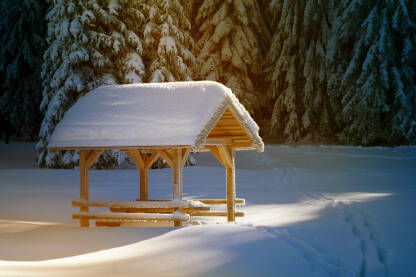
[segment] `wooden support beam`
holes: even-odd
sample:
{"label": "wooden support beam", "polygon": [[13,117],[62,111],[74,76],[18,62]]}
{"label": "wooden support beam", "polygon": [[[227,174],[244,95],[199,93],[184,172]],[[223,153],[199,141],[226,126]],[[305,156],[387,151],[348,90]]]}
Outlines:
{"label": "wooden support beam", "polygon": [[147,200],[148,198],[148,169],[146,166],[147,157],[145,154],[141,154],[139,150],[140,149],[131,149],[125,152],[132,157],[135,163],[139,170],[139,182],[140,186],[139,193],[140,197],[138,198],[141,200]]}
{"label": "wooden support beam", "polygon": [[166,151],[162,149],[156,149],[156,151],[167,163],[172,169],[174,165],[172,156]]}
{"label": "wooden support beam", "polygon": [[97,150],[95,151],[90,151],[86,162],[86,167],[87,169],[91,168],[91,167],[97,160],[102,154],[105,151],[103,150]]}
{"label": "wooden support beam", "polygon": [[217,146],[218,151],[221,157],[221,158],[226,166],[224,167],[228,168],[232,167],[232,161],[231,154],[230,154],[227,146],[223,145],[218,145],[220,146]]}
{"label": "wooden support beam", "polygon": [[159,156],[159,152],[158,154],[155,150],[151,155],[151,156],[146,159],[145,164],[145,168],[150,168],[153,164],[158,158]]}
{"label": "wooden support beam", "polygon": [[140,172],[140,200],[147,200],[148,198],[149,193],[148,188],[148,168],[145,167],[146,157],[146,156],[141,154],[138,149],[134,149],[136,150],[130,150],[130,152]]}
{"label": "wooden support beam", "polygon": [[235,188],[235,166],[234,149],[230,147],[228,147],[224,149],[228,154],[229,157],[231,161],[231,167],[227,167],[226,170],[226,180],[227,186],[226,190],[227,194],[227,218],[229,222],[231,222],[235,221],[235,193],[236,195]]}
{"label": "wooden support beam", "polygon": [[128,151],[129,154],[133,159],[136,164],[136,165],[140,170],[145,168],[145,163],[142,156],[141,155],[138,149],[132,149]]}
{"label": "wooden support beam", "polygon": [[[80,199],[87,201],[89,200],[88,185],[88,169],[86,165],[87,161],[88,150],[81,150],[80,153],[79,170],[80,168]],[[89,220],[88,218],[84,218],[80,220],[80,226],[83,227],[89,227]],[[80,207],[80,212],[89,212],[89,207]]]}
{"label": "wooden support beam", "polygon": [[213,145],[207,145],[204,147],[210,150],[210,151],[217,159],[222,165],[223,167],[227,167],[223,160],[222,159],[222,158],[218,150],[217,146]]}
{"label": "wooden support beam", "polygon": [[191,148],[184,148],[186,149],[182,149],[182,160],[181,164],[182,168],[184,167],[189,155],[191,151]]}

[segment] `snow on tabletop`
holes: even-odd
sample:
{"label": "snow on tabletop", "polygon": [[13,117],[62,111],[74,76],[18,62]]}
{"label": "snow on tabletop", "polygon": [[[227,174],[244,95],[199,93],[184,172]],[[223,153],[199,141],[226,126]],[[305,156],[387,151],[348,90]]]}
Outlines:
{"label": "snow on tabletop", "polygon": [[190,216],[177,211],[171,214],[151,213],[109,213],[111,212],[104,213],[82,212],[72,214],[76,218],[83,218],[88,217],[92,219],[107,219],[130,220],[185,220],[185,221],[189,220]]}
{"label": "snow on tabletop", "polygon": [[123,208],[171,208],[180,207],[184,208],[195,207],[208,207],[210,206],[202,203],[202,202],[195,200],[183,200],[161,201],[95,201],[77,200],[72,203],[82,206],[87,204],[90,206],[102,207]]}
{"label": "snow on tabletop", "polygon": [[258,126],[239,102],[230,89],[218,83],[210,81],[201,81],[197,82],[179,82],[136,84],[103,86],[92,91],[77,101],[67,112],[54,131],[49,144],[50,148],[102,147],[117,146],[168,146],[172,145],[198,147],[202,141],[201,134],[207,132],[206,128],[214,123],[215,119],[228,103],[249,132],[253,134],[261,149],[263,145],[258,135]]}

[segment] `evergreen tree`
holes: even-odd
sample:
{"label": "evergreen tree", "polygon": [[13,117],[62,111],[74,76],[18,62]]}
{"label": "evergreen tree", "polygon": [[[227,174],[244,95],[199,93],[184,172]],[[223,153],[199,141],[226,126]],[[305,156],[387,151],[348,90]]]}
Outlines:
{"label": "evergreen tree", "polygon": [[325,59],[330,28],[334,9],[335,1],[323,1],[315,0],[305,1],[301,0],[295,1],[281,0],[271,2],[269,9],[270,24],[274,31],[270,48],[267,57],[270,69],[269,77],[271,82],[268,93],[274,101],[270,132],[275,135],[282,135],[289,141],[296,141],[303,138],[316,140],[331,135],[332,129],[326,88],[327,74]]}
{"label": "evergreen tree", "polygon": [[268,91],[270,98],[275,99],[271,121],[271,133],[282,133],[290,140],[298,140],[301,136],[301,130],[302,126],[301,121],[301,107],[302,87],[300,86],[303,81],[301,64],[303,64],[304,57],[298,53],[302,52],[306,52],[304,39],[301,33],[302,28],[303,10],[305,6],[305,0],[299,0],[291,1],[284,0],[280,1],[272,1],[270,9],[273,14],[278,14],[281,16],[276,17],[275,29],[272,38],[271,46],[266,58],[271,67],[270,74],[271,84]]}
{"label": "evergreen tree", "polygon": [[160,82],[183,81],[192,80],[192,73],[191,69],[195,62],[195,58],[191,50],[193,46],[193,40],[190,34],[191,27],[191,23],[187,17],[190,8],[184,9],[179,0],[148,0],[149,10],[144,30],[144,39],[146,47],[145,57],[148,68],[147,80],[150,82]]}
{"label": "evergreen tree", "polygon": [[327,93],[327,83],[328,73],[325,60],[328,49],[328,42],[330,34],[330,29],[334,14],[334,7],[340,2],[336,0],[321,1],[319,0],[310,0],[306,2],[303,23],[303,34],[306,50],[304,62],[302,66],[304,79],[302,105],[303,103],[302,130],[305,135],[315,140],[319,140],[332,135],[333,129]]}
{"label": "evergreen tree", "polygon": [[[50,44],[43,57],[44,61],[42,68],[43,85],[44,87],[41,108],[45,113],[40,132],[40,140],[37,145],[37,162],[39,166],[56,167],[72,167],[78,159],[78,154],[73,151],[64,151],[53,154],[47,151],[47,144],[56,125],[62,118],[64,114],[78,99],[91,90],[101,85],[134,82],[140,82],[144,76],[144,66],[141,58],[142,44],[139,35],[144,17],[142,3],[134,1],[105,1],[93,0],[89,1],[55,0],[52,4],[52,10],[47,14],[48,24],[48,40]],[[119,166],[126,158],[124,153],[112,151],[103,155],[98,162],[98,166]]]}
{"label": "evergreen tree", "polygon": [[41,115],[38,107],[40,102],[42,93],[40,72],[41,70],[41,57],[46,46],[46,42],[44,38],[46,31],[46,22],[44,19],[46,12],[47,6],[44,1],[27,0],[5,0],[0,2],[0,90],[0,114],[3,124],[11,124],[19,137],[26,139],[34,139],[38,132],[41,119]]}
{"label": "evergreen tree", "polygon": [[263,11],[256,0],[229,0],[225,1],[215,0],[204,0],[200,4],[196,14],[193,31],[196,40],[195,49],[197,60],[194,76],[198,79],[207,79],[220,82],[231,88],[234,93],[252,114],[264,106],[267,100],[260,92],[266,87],[263,76],[262,63],[270,38],[268,27],[264,19]]}
{"label": "evergreen tree", "polygon": [[330,42],[333,50],[327,55],[327,60],[331,73],[331,77],[328,83],[328,89],[331,103],[339,115],[337,120],[341,130],[340,137],[343,142],[349,144],[360,144],[364,145],[409,143],[414,137],[414,79],[415,75],[411,64],[414,60],[414,40],[405,38],[414,38],[414,25],[407,11],[407,7],[410,2],[385,0],[375,1],[355,1],[345,1],[338,11],[336,19],[332,29],[332,38]]}
{"label": "evergreen tree", "polygon": [[393,117],[391,122],[392,130],[391,134],[388,138],[390,142],[395,144],[412,143],[416,143],[416,5],[415,1],[411,1],[399,0],[395,6],[392,19],[393,38],[395,38],[397,61],[391,70],[392,80],[392,86],[394,93],[393,103],[391,108]]}

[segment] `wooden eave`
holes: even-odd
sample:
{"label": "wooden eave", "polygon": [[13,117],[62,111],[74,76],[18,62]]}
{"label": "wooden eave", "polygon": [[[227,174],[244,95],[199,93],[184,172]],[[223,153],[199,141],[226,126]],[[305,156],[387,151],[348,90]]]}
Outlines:
{"label": "wooden eave", "polygon": [[226,107],[225,111],[216,123],[209,133],[206,139],[205,144],[201,147],[200,151],[210,151],[207,146],[212,145],[228,145],[237,150],[256,150],[261,151],[254,145],[252,136],[250,134],[242,124],[235,114],[233,112],[230,107]]}

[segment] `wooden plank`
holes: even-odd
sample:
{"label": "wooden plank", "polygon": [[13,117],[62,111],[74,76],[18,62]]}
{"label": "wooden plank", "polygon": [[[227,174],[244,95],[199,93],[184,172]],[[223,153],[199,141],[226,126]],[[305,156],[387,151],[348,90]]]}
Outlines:
{"label": "wooden plank", "polygon": [[[88,177],[88,169],[86,168],[86,164],[88,152],[88,150],[81,150],[80,153],[79,167],[80,171],[80,199],[85,200],[83,201],[88,201],[88,181],[87,183]],[[80,222],[80,227],[89,227],[89,220],[87,219],[82,219]],[[80,207],[80,212],[88,212],[90,208],[86,207]]]}
{"label": "wooden plank", "polygon": [[233,116],[234,118],[234,115],[232,111],[228,108],[227,108],[225,112],[224,112],[222,116]]}
{"label": "wooden plank", "polygon": [[209,135],[210,137],[215,136],[232,136],[249,137],[245,131],[243,130],[231,130],[223,129],[221,130],[215,130],[211,131]]}
{"label": "wooden plank", "polygon": [[103,150],[98,150],[96,151],[92,151],[92,153],[90,153],[86,162],[86,168],[89,169],[97,160],[102,154],[105,151]]}
{"label": "wooden plank", "polygon": [[158,158],[159,156],[159,152],[158,154],[155,150],[151,155],[151,156],[147,158],[145,164],[145,168],[150,168],[153,164]]}
{"label": "wooden plank", "polygon": [[244,139],[233,139],[232,142],[232,144],[251,144],[253,143],[252,140]]}
{"label": "wooden plank", "polygon": [[[257,150],[257,148],[250,143],[234,143],[230,145],[236,150]],[[202,152],[211,151],[205,146],[213,146],[211,145],[205,145],[200,148],[199,151]]]}
{"label": "wooden plank", "polygon": [[[207,217],[212,216],[216,217],[217,216],[228,216],[228,215],[227,211],[196,211],[192,213],[191,216],[205,216]],[[245,213],[241,211],[235,211],[234,214],[235,217],[244,217],[245,215]]]}
{"label": "wooden plank", "polygon": [[73,213],[72,216],[73,219],[92,219],[96,220],[103,219],[109,220],[126,221],[149,220],[162,221],[188,221],[191,217],[187,214],[178,213],[170,214],[148,213],[101,213],[83,212],[78,213]]}
{"label": "wooden plank", "polygon": [[168,165],[172,168],[174,167],[173,160],[172,156],[166,151],[162,149],[156,149],[156,152],[165,160]]}
{"label": "wooden plank", "polygon": [[[227,200],[225,199],[200,199],[196,200],[199,201],[205,204],[212,205],[218,205],[227,204]],[[235,198],[235,204],[240,205],[245,205],[245,199],[239,198]]]}
{"label": "wooden plank", "polygon": [[220,119],[217,124],[220,125],[238,125],[242,126],[241,125],[240,121],[234,118],[232,119]]}
{"label": "wooden plank", "polygon": [[232,222],[235,221],[235,164],[234,151],[231,147],[227,147],[227,152],[231,160],[231,167],[226,168],[226,180],[227,206],[227,216],[228,222]]}
{"label": "wooden plank", "polygon": [[[176,208],[113,208],[109,207],[110,211],[113,212],[135,213],[173,213],[175,209]],[[203,206],[205,207],[199,207],[181,208],[181,211],[186,214],[189,214],[195,211],[209,211],[211,207],[207,206]]]}
{"label": "wooden plank", "polygon": [[254,147],[252,143],[236,143],[238,142],[234,143],[233,142],[232,146],[234,149],[249,150],[256,150],[255,145]]}
{"label": "wooden plank", "polygon": [[100,227],[119,227],[121,224],[121,222],[119,221],[101,220],[96,220],[95,222],[95,226]]}
{"label": "wooden plank", "polygon": [[213,128],[211,132],[219,130],[239,130],[243,129],[244,131],[244,128],[240,125],[235,125],[225,126],[218,124],[220,125],[217,125]]}
{"label": "wooden plank", "polygon": [[207,138],[204,145],[219,145],[223,144],[226,145],[230,145],[232,144],[232,140],[231,139],[217,138]]}
{"label": "wooden plank", "polygon": [[163,201],[165,200],[149,201],[109,201],[97,200],[93,201],[77,200],[72,200],[72,206],[87,207],[91,206],[95,207],[122,208],[183,208],[206,207],[210,207],[207,205],[202,203],[195,200],[169,200]]}
{"label": "wooden plank", "polygon": [[208,138],[211,139],[222,139],[231,141],[230,145],[231,143],[232,145],[232,140],[249,140],[250,138],[249,136],[245,135],[213,135],[209,135]]}
{"label": "wooden plank", "polygon": [[227,129],[230,128],[236,129],[243,128],[240,124],[234,123],[224,122],[220,122],[222,123],[218,123],[215,127],[216,128],[222,129],[227,128]]}

